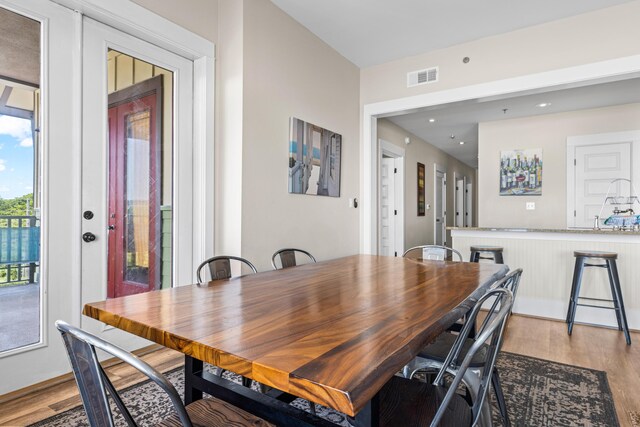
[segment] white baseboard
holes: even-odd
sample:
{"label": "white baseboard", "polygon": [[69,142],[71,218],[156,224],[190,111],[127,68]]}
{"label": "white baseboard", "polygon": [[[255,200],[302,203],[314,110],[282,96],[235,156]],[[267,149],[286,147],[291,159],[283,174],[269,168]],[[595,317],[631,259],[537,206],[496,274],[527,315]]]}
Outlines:
{"label": "white baseboard", "polygon": [[[548,318],[552,319],[565,320],[568,307],[568,299],[565,303],[557,300],[521,297],[518,295],[514,305],[513,312],[519,314]],[[607,310],[588,307],[578,307],[575,322],[617,328],[617,324],[614,310]],[[640,310],[626,308],[626,313],[629,329],[640,330]]]}

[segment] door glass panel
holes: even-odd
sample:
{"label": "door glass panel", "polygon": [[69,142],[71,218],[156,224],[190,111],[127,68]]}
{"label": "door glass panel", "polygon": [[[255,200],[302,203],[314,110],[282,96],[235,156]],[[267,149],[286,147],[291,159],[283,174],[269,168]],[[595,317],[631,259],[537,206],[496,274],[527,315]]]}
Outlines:
{"label": "door glass panel", "polygon": [[127,135],[126,144],[126,163],[125,178],[126,184],[125,197],[126,205],[125,228],[125,281],[143,284],[148,283],[150,278],[149,271],[150,235],[149,231],[150,217],[150,184],[151,179],[149,163],[150,155],[150,110],[130,114],[126,118]]}
{"label": "door glass panel", "polygon": [[0,31],[3,35],[0,39],[0,81],[0,353],[20,348],[41,342],[40,233],[40,188],[39,147],[40,47],[40,23],[0,7]]}
{"label": "door glass panel", "polygon": [[109,127],[109,239],[107,297],[112,298],[171,287],[172,207],[172,106],[172,72],[117,51],[111,49],[108,53]]}

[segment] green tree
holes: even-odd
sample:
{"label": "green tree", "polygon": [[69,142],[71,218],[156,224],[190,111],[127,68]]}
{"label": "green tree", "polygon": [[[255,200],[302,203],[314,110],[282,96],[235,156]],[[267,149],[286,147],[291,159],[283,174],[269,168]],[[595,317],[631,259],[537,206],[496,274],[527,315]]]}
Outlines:
{"label": "green tree", "polygon": [[27,207],[29,207],[29,213],[32,214],[33,204],[33,192],[25,195],[11,199],[4,199],[0,198],[0,216],[22,216],[27,215]]}

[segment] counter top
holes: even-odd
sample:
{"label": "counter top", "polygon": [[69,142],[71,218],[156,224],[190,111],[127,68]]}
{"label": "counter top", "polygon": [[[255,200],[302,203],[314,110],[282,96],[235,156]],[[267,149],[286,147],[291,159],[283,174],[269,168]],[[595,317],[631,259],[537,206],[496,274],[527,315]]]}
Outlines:
{"label": "counter top", "polygon": [[510,228],[488,227],[447,227],[447,230],[456,231],[478,231],[489,232],[493,231],[500,232],[538,233],[560,233],[583,234],[604,234],[635,235],[640,236],[640,231],[620,230],[615,230],[611,228],[604,228],[597,230],[590,228],[545,229],[543,228]]}

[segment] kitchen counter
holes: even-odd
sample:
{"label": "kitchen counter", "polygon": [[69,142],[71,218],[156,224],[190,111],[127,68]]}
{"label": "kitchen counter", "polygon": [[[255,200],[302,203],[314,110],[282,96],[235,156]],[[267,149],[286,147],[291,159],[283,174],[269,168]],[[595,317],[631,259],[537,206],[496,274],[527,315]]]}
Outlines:
{"label": "kitchen counter", "polygon": [[532,228],[506,228],[484,227],[447,227],[447,230],[454,231],[454,230],[463,231],[481,231],[490,232],[494,231],[505,232],[534,233],[560,233],[583,234],[616,234],[640,236],[640,231],[634,231],[629,229],[625,230],[615,230],[612,228],[603,228],[599,229],[587,228],[576,228],[554,229]]}
{"label": "kitchen counter", "polygon": [[[627,317],[631,329],[640,330],[640,255],[640,232],[608,229],[543,229],[537,228],[449,227],[452,239],[451,246],[462,253],[467,260],[470,255],[470,245],[503,246],[504,261],[511,269],[522,268],[523,274],[513,312],[561,320],[566,318],[575,261],[573,252],[577,250],[605,251],[619,253],[617,262]],[[584,273],[581,296],[594,298],[611,299],[609,283],[606,269],[596,268],[587,268]],[[575,321],[613,327],[616,323],[614,311],[579,306]]]}

